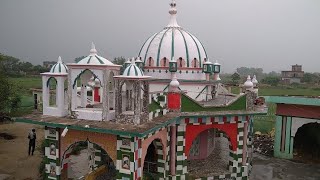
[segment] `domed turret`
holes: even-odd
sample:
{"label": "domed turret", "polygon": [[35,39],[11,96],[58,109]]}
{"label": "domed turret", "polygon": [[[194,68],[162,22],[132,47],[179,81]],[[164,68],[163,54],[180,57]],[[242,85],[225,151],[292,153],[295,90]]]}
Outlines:
{"label": "domed turret", "polygon": [[122,76],[124,77],[133,78],[139,78],[144,77],[144,73],[142,71],[135,63],[134,57],[133,59],[132,57],[131,63],[124,71]]}
{"label": "domed turret", "polygon": [[97,55],[97,51],[94,44],[92,42],[92,46],[90,51],[90,55],[79,61],[77,64],[82,65],[115,65],[112,62],[102,57]]}
{"label": "domed turret", "polygon": [[50,69],[50,73],[59,74],[66,74],[68,73],[68,69],[67,67],[62,61],[61,57],[59,55],[57,63],[51,67],[53,68]]}

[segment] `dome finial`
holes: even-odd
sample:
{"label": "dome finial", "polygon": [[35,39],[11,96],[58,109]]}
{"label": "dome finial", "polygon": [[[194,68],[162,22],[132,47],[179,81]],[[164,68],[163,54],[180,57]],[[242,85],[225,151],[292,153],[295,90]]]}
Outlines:
{"label": "dome finial", "polygon": [[60,55],[58,58],[58,63],[62,63],[62,60]]}
{"label": "dome finial", "polygon": [[97,49],[96,51],[95,46],[93,42],[92,41],[90,53],[92,54],[96,54],[97,53]]}
{"label": "dome finial", "polygon": [[168,25],[166,26],[169,27],[180,27],[177,22],[176,17],[177,11],[176,7],[176,3],[175,0],[172,0],[172,2],[170,4],[171,7],[169,11],[170,17],[170,21]]}
{"label": "dome finial", "polygon": [[135,64],[135,59],[136,58],[132,57],[131,62],[131,64]]}

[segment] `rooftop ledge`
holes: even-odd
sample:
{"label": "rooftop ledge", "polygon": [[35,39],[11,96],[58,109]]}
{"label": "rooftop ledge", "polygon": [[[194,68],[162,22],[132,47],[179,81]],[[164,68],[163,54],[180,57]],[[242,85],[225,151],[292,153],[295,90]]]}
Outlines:
{"label": "rooftop ledge", "polygon": [[151,121],[146,122],[139,125],[124,124],[115,122],[107,121],[95,121],[85,120],[73,119],[66,117],[60,117],[46,116],[39,113],[35,113],[31,114],[21,117],[14,118],[15,122],[20,122],[40,125],[47,126],[63,128],[68,127],[68,129],[87,131],[102,133],[106,133],[120,135],[129,136],[144,137],[150,133],[162,128],[169,124],[176,121],[178,124],[180,119],[188,117],[193,118],[201,117],[222,116],[252,115],[264,115],[268,112],[265,110],[258,111],[226,111],[204,112],[181,112],[179,113],[171,112],[163,116],[155,118]]}

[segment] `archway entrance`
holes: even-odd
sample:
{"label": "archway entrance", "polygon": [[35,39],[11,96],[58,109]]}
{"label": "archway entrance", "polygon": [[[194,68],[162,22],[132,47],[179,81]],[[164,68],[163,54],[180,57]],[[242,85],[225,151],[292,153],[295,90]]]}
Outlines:
{"label": "archway entrance", "polygon": [[116,179],[116,168],[114,163],[105,150],[98,145],[89,141],[79,141],[69,146],[63,155],[62,163],[63,167],[62,174],[62,179],[84,179],[88,174],[102,166],[102,173],[96,179],[109,179],[111,180]]}
{"label": "archway entrance", "polygon": [[157,140],[153,140],[148,147],[146,157],[145,155],[143,170],[143,179],[150,180],[154,179],[158,179],[161,177],[163,177],[164,166],[164,162],[163,149],[162,144],[159,139],[155,139]]}
{"label": "archway entrance", "polygon": [[229,172],[230,146],[230,141],[228,136],[222,131],[214,128],[215,129],[208,129],[203,131],[193,140],[192,145],[189,152],[188,159],[188,171],[191,177],[194,178],[207,177],[230,173]]}
{"label": "archway entrance", "polygon": [[310,123],[302,125],[297,131],[294,138],[293,151],[293,153],[294,159],[305,162],[314,163],[320,163],[320,123],[313,122],[315,123]]}

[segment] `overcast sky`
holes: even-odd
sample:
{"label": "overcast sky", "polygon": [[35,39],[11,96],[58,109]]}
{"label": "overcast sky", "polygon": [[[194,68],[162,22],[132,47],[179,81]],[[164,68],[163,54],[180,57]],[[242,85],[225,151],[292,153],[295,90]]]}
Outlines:
{"label": "overcast sky", "polygon": [[[95,44],[99,54],[110,60],[119,56],[130,57],[137,56],[144,41],[151,35],[161,30],[169,22],[169,0],[55,0],[0,0],[0,53],[17,57],[24,61],[29,61],[35,64],[39,64],[46,60],[56,61],[59,55],[67,62],[72,62],[77,56],[88,55],[92,40]],[[292,64],[302,64],[305,71],[312,72],[320,72],[320,0],[176,0],[178,12],[177,17],[179,25],[193,34],[203,43],[210,59],[218,59],[222,66],[223,72],[234,72],[235,68],[243,66],[250,67],[262,67],[265,72],[285,70],[289,70]]]}

